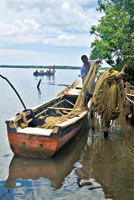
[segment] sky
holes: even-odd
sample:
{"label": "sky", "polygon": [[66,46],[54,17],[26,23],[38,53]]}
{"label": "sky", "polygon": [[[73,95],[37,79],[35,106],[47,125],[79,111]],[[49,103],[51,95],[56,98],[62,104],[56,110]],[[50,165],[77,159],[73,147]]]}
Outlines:
{"label": "sky", "polygon": [[98,5],[96,0],[28,0],[0,0],[0,65],[4,64],[13,65],[57,65],[82,66],[81,55],[85,54],[90,56],[91,48],[91,43],[95,38],[89,33],[91,25],[96,25],[101,15],[96,9]]}

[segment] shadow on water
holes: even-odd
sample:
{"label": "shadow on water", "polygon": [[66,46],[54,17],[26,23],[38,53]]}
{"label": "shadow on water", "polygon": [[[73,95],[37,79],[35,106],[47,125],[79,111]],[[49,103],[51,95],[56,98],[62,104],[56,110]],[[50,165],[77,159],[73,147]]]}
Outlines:
{"label": "shadow on water", "polygon": [[[80,161],[79,161],[82,167],[81,168],[77,168],[76,172],[77,176],[77,182],[80,187],[88,186],[88,190],[97,189],[101,187],[103,190],[106,200],[107,198],[119,200],[134,199],[134,141],[134,127],[129,124],[131,123],[126,122],[125,117],[122,117],[115,121],[114,127],[110,131],[110,138],[106,139],[95,131],[96,128],[95,121],[92,121],[90,132],[90,143],[86,145],[82,153]],[[98,184],[94,185],[94,183],[95,182]]]}
{"label": "shadow on water", "polygon": [[51,186],[52,187],[56,189],[60,189],[64,181],[65,177],[69,175],[73,169],[74,168],[73,166],[80,158],[81,153],[84,148],[85,144],[86,144],[88,131],[86,124],[71,141],[54,157],[51,159],[40,159],[26,158],[14,156],[9,166],[9,175],[5,185],[6,188],[11,188],[15,186],[16,184],[16,179],[27,179],[36,180],[40,178],[41,177],[49,179]]}

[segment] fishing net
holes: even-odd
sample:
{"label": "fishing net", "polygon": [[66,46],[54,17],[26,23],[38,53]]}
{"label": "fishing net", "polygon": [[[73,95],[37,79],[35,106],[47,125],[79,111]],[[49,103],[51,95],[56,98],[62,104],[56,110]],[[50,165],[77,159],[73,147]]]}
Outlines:
{"label": "fishing net", "polygon": [[85,105],[84,103],[85,99],[87,90],[89,93],[93,93],[93,91],[95,83],[94,84],[95,80],[95,76],[97,72],[98,68],[98,67],[95,61],[91,64],[91,65],[90,69],[88,73],[84,82],[84,84],[79,95],[75,104],[71,112],[70,111],[67,115],[63,115],[59,117],[47,117],[47,119],[46,119],[44,124],[40,127],[45,128],[52,128],[57,124],[59,124],[65,121],[78,115],[83,111],[85,110]]}
{"label": "fishing net", "polygon": [[101,74],[96,84],[93,97],[92,100],[92,108],[94,112],[98,112],[96,113],[101,116],[101,124],[103,128],[106,127],[110,127],[110,124],[111,120],[115,120],[120,114],[123,108],[123,100],[124,92],[122,83],[121,79],[117,79],[116,75],[120,72],[113,70],[109,69],[111,70],[107,70]]}

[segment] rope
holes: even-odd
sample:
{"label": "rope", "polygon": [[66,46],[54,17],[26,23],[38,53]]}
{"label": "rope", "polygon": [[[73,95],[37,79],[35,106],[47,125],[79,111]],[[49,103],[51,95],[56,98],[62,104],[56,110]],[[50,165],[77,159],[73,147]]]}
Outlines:
{"label": "rope", "polygon": [[105,70],[100,76],[96,84],[92,101],[92,108],[94,112],[98,112],[96,113],[101,116],[101,123],[102,127],[110,127],[110,124],[111,120],[115,120],[120,114],[122,110],[123,103],[122,98],[123,100],[123,93],[121,79],[117,79],[116,77],[119,73],[118,71],[110,70]]}
{"label": "rope", "polygon": [[134,101],[133,101],[126,96],[126,98],[130,103],[134,104]]}
{"label": "rope", "polygon": [[125,95],[132,97],[134,97],[134,94],[130,94],[128,93]]}
{"label": "rope", "polygon": [[55,125],[63,122],[78,115],[79,114],[84,110],[85,110],[84,99],[85,101],[86,91],[87,91],[92,93],[93,91],[93,87],[96,73],[98,69],[98,67],[96,63],[97,62],[93,62],[91,65],[90,69],[88,73],[84,82],[84,84],[79,95],[72,111],[67,114],[68,115],[63,115],[59,117],[48,117],[46,121],[45,122],[42,127],[45,128],[53,128]]}

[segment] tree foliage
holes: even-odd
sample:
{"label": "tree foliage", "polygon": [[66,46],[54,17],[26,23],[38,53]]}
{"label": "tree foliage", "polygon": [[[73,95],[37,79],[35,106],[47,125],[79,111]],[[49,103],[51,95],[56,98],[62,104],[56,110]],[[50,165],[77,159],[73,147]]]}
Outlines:
{"label": "tree foliage", "polygon": [[91,54],[91,59],[101,58],[107,60],[105,61],[116,69],[120,70],[122,68],[123,64],[127,64],[128,66],[126,71],[127,75],[126,77],[127,81],[129,81],[133,82],[134,80],[134,0],[98,0],[98,4],[99,6],[97,10],[104,13],[104,15],[100,20],[98,25],[97,26],[93,25],[91,28],[90,33],[94,35],[95,35],[95,39],[91,44],[92,49]]}

